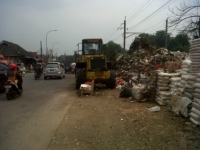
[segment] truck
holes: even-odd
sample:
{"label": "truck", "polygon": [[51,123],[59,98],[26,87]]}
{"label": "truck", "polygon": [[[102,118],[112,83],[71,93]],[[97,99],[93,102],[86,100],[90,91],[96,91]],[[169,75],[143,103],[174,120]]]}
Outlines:
{"label": "truck", "polygon": [[103,44],[103,40],[100,38],[91,38],[89,39],[82,39],[82,50],[75,51],[75,55],[74,53],[76,64],[76,69],[75,73],[76,81],[76,89],[79,89],[81,84],[88,81],[93,81],[94,79],[94,83],[100,83],[105,84],[107,88],[111,88],[111,89],[115,88],[116,79],[116,73],[114,69],[112,67],[112,62],[108,61],[107,57],[104,54],[106,45]]}

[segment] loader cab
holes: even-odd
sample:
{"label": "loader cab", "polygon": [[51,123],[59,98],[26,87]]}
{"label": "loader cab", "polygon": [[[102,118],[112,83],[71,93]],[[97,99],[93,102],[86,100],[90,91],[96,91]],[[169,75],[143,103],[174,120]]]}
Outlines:
{"label": "loader cab", "polygon": [[95,55],[102,54],[103,52],[103,43],[102,39],[83,39],[82,42],[82,54],[85,55]]}

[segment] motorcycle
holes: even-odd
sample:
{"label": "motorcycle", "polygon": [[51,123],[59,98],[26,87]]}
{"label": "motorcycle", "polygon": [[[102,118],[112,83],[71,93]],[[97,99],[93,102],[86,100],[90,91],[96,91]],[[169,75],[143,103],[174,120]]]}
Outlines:
{"label": "motorcycle", "polygon": [[22,92],[22,90],[20,90],[17,84],[18,83],[18,79],[17,81],[16,79],[14,83],[12,80],[7,80],[7,81],[4,86],[5,90],[6,90],[5,93],[8,100],[14,99],[15,98],[21,96]]}
{"label": "motorcycle", "polygon": [[41,75],[41,74],[38,70],[37,73],[36,71],[34,75],[35,79],[35,80],[39,79]]}

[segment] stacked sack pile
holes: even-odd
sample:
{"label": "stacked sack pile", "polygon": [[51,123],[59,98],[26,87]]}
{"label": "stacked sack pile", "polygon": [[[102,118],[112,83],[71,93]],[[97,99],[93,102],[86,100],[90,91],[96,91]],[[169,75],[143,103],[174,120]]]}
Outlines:
{"label": "stacked sack pile", "polygon": [[169,90],[170,90],[169,86],[170,80],[170,74],[161,72],[159,73],[158,74],[157,88],[156,93],[156,102],[161,105],[168,105],[168,104],[171,99],[171,94]]}
{"label": "stacked sack pile", "polygon": [[149,79],[148,86],[148,100],[153,101],[157,100],[156,99],[156,91],[157,85],[158,75],[158,71],[153,71]]}
{"label": "stacked sack pile", "polygon": [[199,63],[200,57],[200,39],[196,39],[192,41],[191,49],[190,50],[190,57],[192,62],[191,65],[190,73],[194,76],[196,76],[196,79],[194,84],[193,85],[194,90],[193,93],[193,99],[191,112],[189,113],[190,119],[194,124],[199,125],[200,125],[200,61]]}
{"label": "stacked sack pile", "polygon": [[171,77],[170,80],[170,86],[169,84],[171,94],[173,94],[177,95],[178,92],[179,94],[179,89],[178,89],[180,85],[179,82],[180,84],[181,78],[182,77]]}
{"label": "stacked sack pile", "polygon": [[189,112],[190,119],[194,124],[199,125],[200,125],[200,73],[198,73],[197,76],[196,83],[193,85],[194,89],[194,94],[193,92],[194,99],[192,103],[192,108],[190,114]]}
{"label": "stacked sack pile", "polygon": [[[186,86],[187,91],[191,91],[188,87],[187,82],[189,74],[190,76],[189,70],[190,72],[190,67],[191,61],[187,59],[183,60],[182,62],[180,74],[182,76],[178,77],[174,77],[170,79],[171,81],[171,88],[170,90],[172,94],[171,103],[170,105],[171,107],[172,112],[176,113],[177,115],[181,115],[180,114],[186,117],[188,116],[187,105],[189,105],[191,102],[190,98],[184,97],[185,88]],[[186,95],[188,95],[187,92]]]}
{"label": "stacked sack pile", "polygon": [[193,96],[194,88],[193,86],[196,81],[196,76],[192,75],[184,75],[182,78],[186,81],[184,87],[184,95],[182,96],[189,98],[191,100],[193,100]]}
{"label": "stacked sack pile", "polygon": [[179,84],[178,82],[178,90],[177,94],[181,96],[183,96],[186,83],[188,82],[186,82],[187,78],[187,74],[188,76],[189,74],[190,69],[191,61],[192,60],[186,59],[182,61],[181,72],[180,71],[181,75],[181,80]]}

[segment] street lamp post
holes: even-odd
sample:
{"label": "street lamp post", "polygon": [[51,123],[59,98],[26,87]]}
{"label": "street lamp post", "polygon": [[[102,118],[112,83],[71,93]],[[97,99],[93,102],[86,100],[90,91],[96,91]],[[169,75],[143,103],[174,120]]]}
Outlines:
{"label": "street lamp post", "polygon": [[58,31],[56,30],[51,30],[47,32],[46,37],[46,56],[48,54],[47,43],[47,36],[49,32]]}
{"label": "street lamp post", "polygon": [[60,48],[56,48],[55,50],[54,48],[54,55],[57,60],[57,51],[55,51],[59,49]]}
{"label": "street lamp post", "polygon": [[57,43],[53,43],[52,46],[52,61],[53,59],[53,55],[54,51],[53,48],[54,44],[59,44],[59,42],[55,42]]}

